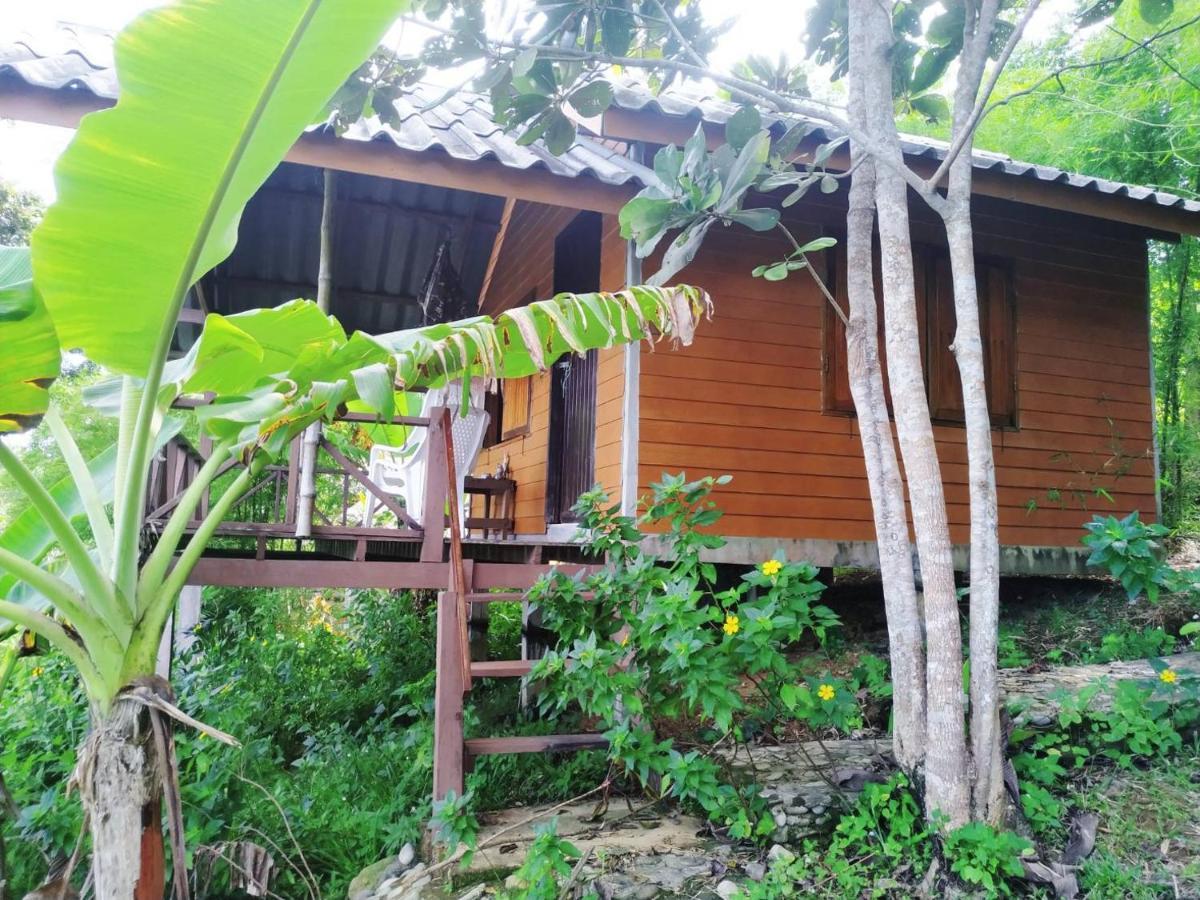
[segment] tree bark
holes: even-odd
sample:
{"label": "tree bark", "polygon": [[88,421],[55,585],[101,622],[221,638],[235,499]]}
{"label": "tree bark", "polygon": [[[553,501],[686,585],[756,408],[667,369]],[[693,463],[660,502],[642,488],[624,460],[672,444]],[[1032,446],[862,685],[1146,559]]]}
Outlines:
{"label": "tree bark", "polygon": [[[852,148],[853,173],[849,192],[846,244],[849,321],[846,329],[848,378],[857,418],[871,497],[887,621],[893,690],[894,755],[904,771],[914,774],[923,762],[925,750],[925,666],[922,628],[913,570],[903,487],[883,384],[873,270],[874,195],[876,179],[874,162],[858,148]],[[865,87],[855,65],[864,50],[862,32],[851,33],[849,115],[860,129],[866,129]]]}
{"label": "tree bark", "polygon": [[864,52],[862,73],[871,132],[884,155],[877,160],[875,198],[879,221],[885,330],[890,391],[908,491],[924,591],[926,651],[926,747],[924,777],[926,811],[945,815],[951,828],[968,820],[970,807],[961,673],[962,647],[953,564],[941,475],[926,394],[917,317],[906,182],[898,174],[904,163],[894,120],[891,62],[892,35],[889,9],[870,0],[851,0],[849,27],[863,29]]}
{"label": "tree bark", "polygon": [[963,139],[961,151],[949,167],[946,201],[941,209],[948,240],[956,323],[952,349],[960,375],[967,446],[970,514],[970,573],[969,634],[972,786],[972,817],[995,824],[1002,818],[1004,802],[997,666],[997,642],[999,599],[999,549],[997,496],[983,345],[981,334],[971,215],[973,134],[970,121],[984,72],[997,9],[996,0],[988,0],[979,8],[967,3],[963,50],[956,85],[952,118],[952,141]]}
{"label": "tree bark", "polygon": [[92,866],[97,900],[129,900],[163,896],[165,871],[161,827],[157,813],[161,797],[161,770],[143,706],[132,700],[118,699],[106,715],[94,722],[93,729],[80,755],[79,777],[82,800],[89,817],[92,840]]}

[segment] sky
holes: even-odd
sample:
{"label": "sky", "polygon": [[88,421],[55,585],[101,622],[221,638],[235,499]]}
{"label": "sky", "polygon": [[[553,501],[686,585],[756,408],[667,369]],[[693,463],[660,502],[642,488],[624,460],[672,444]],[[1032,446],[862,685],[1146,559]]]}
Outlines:
{"label": "sky", "polygon": [[[726,69],[752,52],[774,56],[787,50],[794,59],[809,0],[704,0],[705,17],[714,23],[732,19],[732,28],[725,34],[711,60],[716,67]],[[25,31],[44,32],[58,20],[118,30],[143,10],[162,4],[162,0],[41,0],[32,4],[24,0],[0,0],[0,41]],[[52,166],[74,133],[69,129],[0,120],[0,177],[51,202],[54,195]],[[1033,39],[1048,32],[1072,0],[1050,0],[1028,30]]]}

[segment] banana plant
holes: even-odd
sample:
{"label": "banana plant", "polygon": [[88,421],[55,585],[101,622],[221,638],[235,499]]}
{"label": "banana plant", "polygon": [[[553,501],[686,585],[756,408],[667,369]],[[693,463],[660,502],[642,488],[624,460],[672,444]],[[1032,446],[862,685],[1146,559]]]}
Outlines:
{"label": "banana plant", "polygon": [[[175,324],[190,287],[233,250],[241,210],[342,82],[371,52],[407,0],[185,0],[141,16],[119,35],[114,49],[121,96],[114,108],[87,116],[56,167],[57,199],[34,234],[31,250],[0,253],[0,340],[7,356],[0,380],[0,433],[18,433],[46,416],[70,473],[70,488],[44,488],[2,439],[0,463],[29,500],[19,533],[0,536],[0,622],[34,630],[76,665],[90,703],[92,730],[79,755],[77,778],[90,822],[95,893],[102,900],[162,896],[161,858],[142,857],[142,822],[159,825],[161,753],[149,726],[147,707],[176,712],[168,690],[153,680],[156,651],[178,592],[217,526],[263,467],[312,421],[331,420],[341,406],[358,401],[390,418],[395,392],[443,384],[450,379],[519,377],[547,369],[560,355],[665,334],[687,343],[709,300],[696,288],[634,288],[615,294],[562,295],[501,314],[374,337],[346,331],[308,300],[206,321],[201,337],[182,360],[167,360]],[[214,449],[147,555],[140,548],[148,472],[155,449],[172,427],[170,411],[181,395],[204,392],[216,398],[196,414]],[[79,350],[119,378],[119,438],[110,456],[87,463],[49,403],[48,390],[67,348]],[[187,525],[227,461],[241,466],[180,552]]]}

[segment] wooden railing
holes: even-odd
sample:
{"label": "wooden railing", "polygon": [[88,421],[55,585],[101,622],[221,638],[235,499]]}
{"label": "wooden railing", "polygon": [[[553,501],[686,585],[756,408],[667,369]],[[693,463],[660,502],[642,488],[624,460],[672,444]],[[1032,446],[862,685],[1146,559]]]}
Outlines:
{"label": "wooden railing", "polygon": [[[457,510],[453,475],[447,468],[446,442],[451,439],[448,409],[434,409],[429,417],[402,416],[391,419],[392,425],[429,429],[425,479],[425,501],[420,520],[436,527],[422,528],[389,491],[372,481],[365,468],[324,437],[319,445],[334,465],[321,465],[314,470],[317,489],[311,538],[356,541],[364,554],[366,540],[422,542],[421,562],[441,562],[443,554],[445,513],[448,501],[451,510]],[[287,463],[271,464],[263,469],[217,529],[217,535],[254,537],[263,552],[269,540],[296,538],[300,475],[300,437],[292,442]],[[211,453],[211,443],[203,437],[198,448],[182,436],[174,437],[152,463],[146,502],[146,523],[153,530],[165,524]],[[226,462],[201,501],[187,528],[193,531],[207,514],[213,499],[242,464],[240,458]],[[371,493],[382,508],[394,514],[395,523],[381,526],[367,525],[362,519],[364,506],[359,497]],[[349,421],[376,422],[371,416],[349,413],[339,418]]]}

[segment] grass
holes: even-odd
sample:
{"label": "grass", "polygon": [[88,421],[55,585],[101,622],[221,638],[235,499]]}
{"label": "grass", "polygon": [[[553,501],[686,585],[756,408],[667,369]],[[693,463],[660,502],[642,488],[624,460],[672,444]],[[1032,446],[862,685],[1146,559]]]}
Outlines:
{"label": "grass", "polygon": [[1070,792],[1071,802],[1079,808],[1095,811],[1101,817],[1096,849],[1080,871],[1081,887],[1092,897],[1160,898],[1158,897],[1200,897],[1200,748],[1193,746],[1190,751],[1142,770],[1106,770],[1076,783]]}

